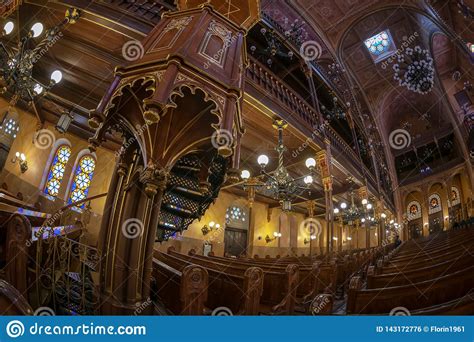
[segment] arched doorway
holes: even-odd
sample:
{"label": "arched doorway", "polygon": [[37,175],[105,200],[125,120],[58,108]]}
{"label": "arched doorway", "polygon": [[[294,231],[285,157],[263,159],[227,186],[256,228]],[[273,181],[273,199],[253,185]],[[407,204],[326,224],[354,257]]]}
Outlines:
{"label": "arched doorway", "polygon": [[249,215],[247,207],[237,204],[233,204],[227,208],[225,219],[224,250],[224,254],[228,256],[233,256],[237,257],[243,254],[246,254],[247,248],[247,240],[249,225]]}
{"label": "arched doorway", "polygon": [[443,216],[441,200],[439,194],[435,193],[430,195],[428,204],[429,208],[429,233],[432,234],[439,232],[443,230]]}
{"label": "arched doorway", "polygon": [[413,201],[408,204],[407,209],[408,229],[409,239],[417,238],[422,236],[422,212],[420,203],[417,201]]}

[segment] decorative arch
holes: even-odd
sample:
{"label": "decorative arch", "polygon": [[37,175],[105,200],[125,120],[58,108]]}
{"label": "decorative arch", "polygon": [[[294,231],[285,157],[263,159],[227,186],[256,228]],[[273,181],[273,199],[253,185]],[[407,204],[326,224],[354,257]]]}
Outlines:
{"label": "decorative arch", "polygon": [[[70,182],[68,187],[67,196],[66,200],[68,204],[71,204],[84,199],[88,197],[87,196],[92,179],[96,164],[96,157],[95,153],[90,153],[87,149],[81,151],[78,155],[70,178]],[[84,203],[80,207],[84,207]]]}
{"label": "decorative arch", "polygon": [[429,208],[429,214],[433,214],[441,211],[442,209],[441,199],[439,195],[440,194],[434,193],[429,196],[428,204]]}
{"label": "decorative arch", "polygon": [[422,214],[422,211],[420,203],[417,201],[412,201],[408,204],[407,209],[407,217],[409,221],[421,218]]}
{"label": "decorative arch", "polygon": [[65,174],[67,165],[69,161],[72,152],[71,149],[71,143],[66,139],[58,139],[53,146],[48,161],[46,165],[48,166],[45,170],[42,183],[42,190],[46,195],[54,198],[58,196],[60,187]]}

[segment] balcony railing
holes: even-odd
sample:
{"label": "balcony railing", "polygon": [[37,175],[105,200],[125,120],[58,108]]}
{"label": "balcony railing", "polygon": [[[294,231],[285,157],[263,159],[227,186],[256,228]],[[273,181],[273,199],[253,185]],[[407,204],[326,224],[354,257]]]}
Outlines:
{"label": "balcony railing", "polygon": [[[254,58],[249,56],[249,66],[246,70],[246,74],[247,82],[251,83],[274,100],[278,101],[281,106],[286,109],[291,118],[311,131],[314,131],[319,125],[318,113],[306,100],[298,94],[290,87]],[[326,133],[334,152],[333,155],[336,159],[340,154],[347,160],[353,163],[356,169],[360,169],[361,163],[369,182],[377,189],[375,177],[364,164],[360,162],[359,156],[355,152],[336,131],[329,126],[325,126]],[[290,123],[295,124],[295,122]]]}

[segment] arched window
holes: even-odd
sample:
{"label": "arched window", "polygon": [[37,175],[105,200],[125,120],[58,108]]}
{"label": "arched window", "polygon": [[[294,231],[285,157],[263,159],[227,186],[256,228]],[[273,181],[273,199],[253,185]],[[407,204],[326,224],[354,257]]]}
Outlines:
{"label": "arched window", "polygon": [[448,205],[451,206],[455,206],[459,204],[460,204],[461,200],[460,199],[460,193],[458,188],[454,186],[451,189],[451,195],[449,200],[448,198]]}
{"label": "arched window", "polygon": [[57,149],[51,164],[49,171],[44,188],[44,193],[48,195],[53,197],[57,197],[61,183],[65,173],[66,165],[71,155],[71,148],[67,145],[60,145]]}
{"label": "arched window", "polygon": [[[95,158],[91,154],[86,154],[80,158],[78,162],[73,175],[74,179],[70,187],[70,190],[67,202],[71,204],[86,198],[89,190],[90,184],[92,180],[93,174],[95,168],[96,162]],[[84,207],[84,202],[83,204],[79,207]]]}
{"label": "arched window", "polygon": [[430,195],[429,200],[429,214],[433,214],[438,212],[442,210],[441,205],[441,200],[439,195],[435,193],[435,194]]}
{"label": "arched window", "polygon": [[421,206],[419,202],[417,201],[413,201],[409,203],[407,207],[407,217],[409,221],[420,218],[422,213],[421,210]]}

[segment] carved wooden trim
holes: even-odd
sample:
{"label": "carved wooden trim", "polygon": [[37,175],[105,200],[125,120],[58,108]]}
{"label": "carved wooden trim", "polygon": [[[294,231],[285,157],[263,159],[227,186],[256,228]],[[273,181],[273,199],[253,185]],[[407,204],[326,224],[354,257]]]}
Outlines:
{"label": "carved wooden trim", "polygon": [[294,311],[296,301],[297,289],[299,282],[299,266],[295,264],[290,264],[286,267],[285,271],[287,275],[287,291],[285,297],[282,302],[273,307],[272,310],[273,313],[291,315]]}
{"label": "carved wooden trim", "polygon": [[357,296],[358,291],[362,288],[362,280],[360,276],[355,276],[351,278],[349,285],[347,304],[347,308],[346,310],[347,314],[349,314],[354,313]]}
{"label": "carved wooden trim", "polygon": [[208,290],[208,271],[202,267],[195,265],[188,265],[183,270],[181,280],[180,293],[180,297],[182,304],[182,315],[203,315],[204,311],[204,305],[207,300]]}
{"label": "carved wooden trim", "polygon": [[259,315],[260,299],[263,292],[263,287],[264,277],[263,270],[258,267],[250,267],[245,271],[244,276],[244,287],[245,301],[243,311],[243,315]]}
{"label": "carved wooden trim", "polygon": [[6,257],[7,263],[5,267],[6,280],[20,292],[23,296],[27,296],[27,281],[28,243],[32,237],[32,231],[30,222],[23,216],[15,213],[6,224],[7,233],[6,236]]}
{"label": "carved wooden trim", "polygon": [[[152,46],[147,52],[147,54],[150,53],[170,49],[175,43],[178,39],[181,34],[188,25],[192,20],[193,16],[186,16],[188,17],[183,17],[172,19],[166,26],[157,38]],[[168,44],[158,47],[156,47],[161,41],[164,36],[170,31],[176,30],[175,34]]]}
{"label": "carved wooden trim", "polygon": [[[215,64],[221,68],[223,68],[224,64],[227,59],[227,52],[230,45],[232,41],[232,33],[225,27],[214,20],[213,19],[210,23],[207,31],[200,47],[198,54],[202,56],[207,60]],[[206,51],[210,41],[213,36],[216,36],[220,38],[222,42],[222,45],[218,52],[212,56],[207,53]]]}
{"label": "carved wooden trim", "polygon": [[4,280],[0,279],[0,315],[33,315],[33,311],[31,307],[27,301],[16,288]]}

